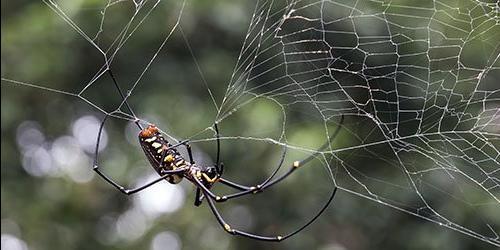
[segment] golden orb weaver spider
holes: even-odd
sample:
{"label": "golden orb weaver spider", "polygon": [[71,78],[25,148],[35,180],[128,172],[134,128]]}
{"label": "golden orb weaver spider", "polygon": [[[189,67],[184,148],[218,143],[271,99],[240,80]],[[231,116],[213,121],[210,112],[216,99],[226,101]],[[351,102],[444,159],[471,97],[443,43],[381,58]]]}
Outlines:
{"label": "golden orb weaver spider", "polygon": [[[130,195],[141,191],[160,181],[165,180],[173,184],[178,184],[184,177],[196,187],[195,206],[200,206],[204,197],[205,197],[212,212],[223,229],[227,232],[233,235],[237,235],[263,241],[282,241],[300,232],[316,220],[326,209],[332,201],[338,188],[335,186],[328,200],[318,212],[308,221],[297,229],[285,235],[267,236],[258,235],[235,229],[225,222],[221,214],[216,207],[215,203],[225,201],[246,195],[259,193],[280,182],[301,166],[306,164],[316,156],[314,154],[301,161],[295,161],[287,172],[275,178],[285,159],[286,150],[283,151],[278,166],[268,178],[263,182],[257,185],[251,186],[242,185],[226,179],[222,177],[224,168],[223,164],[220,160],[220,136],[217,123],[214,124],[214,129],[216,133],[217,149],[216,164],[212,166],[205,166],[197,165],[193,160],[191,148],[188,141],[181,141],[174,145],[170,144],[162,135],[156,126],[151,124],[144,128],[141,125],[138,120],[134,121],[140,130],[139,137],[139,143],[151,165],[159,175],[159,177],[147,183],[132,189],[127,189],[114,181],[100,170],[98,163],[98,150],[104,125],[109,115],[108,113],[103,120],[100,126],[97,138],[93,170],[107,182],[124,194]],[[213,193],[210,189],[215,183],[220,183],[227,186],[239,190],[234,193],[220,196]],[[134,117],[136,117],[128,103],[123,93],[110,69],[107,69],[118,91],[123,99],[122,103],[127,107]],[[322,151],[328,147],[333,139],[337,136],[344,120],[343,114],[339,123],[335,131],[325,144],[320,147],[317,151]],[[176,148],[180,146],[184,146],[188,153],[189,161],[186,161]]]}

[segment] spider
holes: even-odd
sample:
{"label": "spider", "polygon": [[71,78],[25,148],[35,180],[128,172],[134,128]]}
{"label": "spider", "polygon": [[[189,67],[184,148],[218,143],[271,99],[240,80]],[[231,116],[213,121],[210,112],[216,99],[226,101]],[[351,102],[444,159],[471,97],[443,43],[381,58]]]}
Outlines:
{"label": "spider", "polygon": [[[217,122],[213,127],[216,133],[217,151],[215,165],[209,166],[198,165],[193,159],[191,147],[186,140],[173,145],[163,137],[155,125],[149,124],[146,128],[142,127],[138,120],[134,121],[140,130],[138,137],[141,147],[154,170],[158,173],[159,177],[149,182],[132,189],[125,188],[113,180],[101,171],[98,162],[98,150],[103,128],[109,114],[107,114],[101,123],[97,138],[93,170],[107,182],[124,194],[130,195],[141,191],[160,181],[165,180],[172,184],[177,184],[184,178],[196,186],[196,192],[194,204],[198,208],[205,197],[209,207],[219,223],[225,231],[233,235],[237,235],[263,241],[282,241],[300,232],[316,220],[326,209],[332,201],[338,188],[335,186],[328,200],[318,212],[306,223],[297,229],[285,235],[268,236],[258,235],[232,228],[223,218],[215,204],[219,202],[223,202],[246,195],[259,193],[282,181],[301,166],[306,164],[316,156],[314,154],[301,161],[295,161],[287,172],[278,177],[274,178],[284,161],[287,150],[283,150],[278,166],[266,180],[258,185],[250,186],[242,185],[227,179],[223,178],[224,165],[220,160],[220,136]],[[212,192],[211,189],[217,182],[237,190],[233,193],[225,195],[218,195]],[[109,69],[110,75],[123,100],[122,104],[124,103],[131,113],[135,116],[115,78]],[[335,131],[325,144],[316,151],[324,150],[337,135],[345,117],[341,116],[339,124]],[[189,160],[185,159],[178,151],[178,146],[183,146],[187,151]]]}

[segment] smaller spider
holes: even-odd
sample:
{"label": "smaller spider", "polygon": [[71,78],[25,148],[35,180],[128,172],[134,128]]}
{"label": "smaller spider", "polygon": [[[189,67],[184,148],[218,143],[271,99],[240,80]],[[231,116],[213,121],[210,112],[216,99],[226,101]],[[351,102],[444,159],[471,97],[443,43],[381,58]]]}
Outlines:
{"label": "smaller spider", "polygon": [[[217,123],[213,125],[216,133],[217,149],[216,164],[212,166],[204,166],[196,164],[193,159],[191,148],[187,141],[182,141],[174,145],[171,144],[164,138],[155,125],[149,125],[144,129],[137,120],[135,123],[141,130],[138,137],[142,148],[151,165],[159,175],[159,177],[134,189],[128,189],[118,184],[100,170],[98,163],[98,150],[104,125],[109,115],[106,115],[100,126],[96,144],[94,163],[93,169],[106,181],[123,193],[129,195],[139,192],[160,181],[165,180],[172,184],[178,184],[184,177],[197,187],[194,205],[199,206],[205,197],[212,212],[221,226],[230,234],[242,236],[257,240],[268,241],[282,241],[300,232],[318,218],[326,209],[333,199],[338,187],[334,188],[329,198],[322,208],[306,223],[294,231],[285,235],[267,236],[257,235],[232,228],[223,218],[215,205],[216,202],[222,202],[241,196],[263,192],[272,186],[282,181],[301,166],[307,163],[315,157],[314,154],[301,161],[295,161],[287,172],[278,177],[274,178],[284,162],[286,150],[283,151],[278,167],[275,170],[265,181],[257,185],[251,186],[242,185],[226,179],[222,178],[224,166],[220,159],[220,136]],[[210,189],[217,182],[235,189],[239,191],[234,193],[220,196],[213,193]],[[327,148],[339,132],[344,119],[343,115],[335,131],[325,144],[317,150],[319,152]],[[110,71],[109,71],[115,85],[129,110],[133,113],[115,79]],[[188,152],[189,162],[182,156],[177,149],[180,146],[184,146]]]}

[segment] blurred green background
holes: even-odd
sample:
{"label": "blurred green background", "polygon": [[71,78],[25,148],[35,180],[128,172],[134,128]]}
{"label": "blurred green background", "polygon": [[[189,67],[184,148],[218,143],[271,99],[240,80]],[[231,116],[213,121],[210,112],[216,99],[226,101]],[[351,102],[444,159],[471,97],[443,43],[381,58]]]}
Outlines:
{"label": "blurred green background", "polygon": [[[313,249],[330,250],[353,249],[493,249],[493,245],[359,196],[364,192],[352,188],[344,175],[340,174],[336,182],[347,190],[340,190],[331,206],[320,219],[301,233],[282,243],[266,243],[228,235],[222,230],[205,204],[197,208],[193,206],[194,188],[187,182],[178,185],[158,184],[141,194],[128,197],[121,194],[94,174],[91,167],[98,124],[105,114],[96,107],[111,113],[121,101],[108,76],[104,75],[90,85],[81,96],[95,107],[75,96],[10,83],[2,81],[1,130],[1,203],[2,249],[90,249]],[[213,124],[217,113],[206,86],[206,82],[218,103],[222,100],[232,73],[254,9],[253,1],[187,1],[180,24],[133,91],[129,101],[138,117],[157,124],[166,133],[178,139],[192,138],[196,162],[211,165],[216,153],[212,131],[206,129]],[[103,56],[91,43],[70,27],[49,6],[37,1],[2,1],[2,77],[53,89],[78,94],[91,80],[103,63]],[[333,185],[323,164],[317,160],[268,192],[222,204],[220,208],[226,218],[238,228],[265,235],[284,234],[300,226],[322,206]],[[111,68],[124,90],[132,87],[175,24],[181,8],[180,1],[166,1],[160,3],[115,57]],[[111,176],[130,187],[143,182],[154,174],[143,155],[136,138],[138,132],[133,123],[122,119],[113,119],[106,124],[100,164]],[[244,184],[258,183],[264,179],[278,162],[282,149],[278,145],[257,140],[225,139],[222,146],[222,157],[229,178]],[[73,1],[61,3],[61,8],[96,44],[105,48],[117,37],[120,29],[129,21],[134,9],[133,2],[119,2],[107,8],[103,19],[101,14],[106,1]],[[282,119],[280,108],[264,98],[243,107],[221,123],[222,135],[280,139]],[[498,230],[498,203],[480,195],[471,206],[447,199],[452,191],[436,186],[438,196],[429,199],[443,207],[451,208],[458,224],[480,228],[479,232],[490,235],[483,227],[489,223]],[[290,110],[287,137],[292,144],[313,148],[325,141],[322,120],[300,110]],[[345,153],[342,159],[369,172],[390,162],[383,146],[372,151]],[[346,147],[368,136],[365,122],[348,117],[334,148]],[[387,176],[373,175],[380,179],[378,193],[391,192],[390,183],[404,182],[401,175],[386,169]],[[285,168],[307,153],[291,150],[285,162]],[[406,207],[416,195],[410,192],[393,194],[408,202],[400,206]],[[486,201],[488,214],[482,217],[483,210],[470,207]],[[337,119],[332,119],[328,126],[334,130]],[[425,159],[410,156],[416,164]],[[231,190],[217,187],[220,194]],[[416,201],[412,209],[418,210],[419,205]],[[135,20],[141,20],[144,14],[139,14]],[[151,6],[156,2],[145,2]]]}

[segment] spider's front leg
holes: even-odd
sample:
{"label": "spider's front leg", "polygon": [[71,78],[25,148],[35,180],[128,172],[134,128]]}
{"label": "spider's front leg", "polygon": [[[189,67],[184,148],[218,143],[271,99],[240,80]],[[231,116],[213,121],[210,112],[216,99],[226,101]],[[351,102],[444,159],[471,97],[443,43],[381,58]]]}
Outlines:
{"label": "spider's front leg", "polygon": [[[241,185],[237,183],[227,180],[223,178],[219,178],[217,181],[223,184],[234,188],[240,190],[240,192],[230,194],[221,196],[215,194],[205,187],[204,191],[217,202],[223,202],[228,200],[234,198],[250,194],[254,194],[259,193],[272,186],[282,181],[300,167],[306,164],[313,159],[318,154],[313,154],[301,161],[295,161],[286,173],[274,179],[274,177],[280,169],[285,158],[286,152],[286,147],[283,152],[278,166],[268,179],[263,182],[257,185],[253,186],[249,186]],[[342,125],[344,121],[344,116],[342,115],[339,124],[334,132],[325,143],[319,148],[316,151],[320,152],[328,147],[338,134]]]}
{"label": "spider's front leg", "polygon": [[226,195],[220,196],[213,193],[213,192],[203,185],[201,187],[204,191],[208,195],[217,202],[223,202],[231,199],[249,194],[255,194],[261,192],[270,187],[282,181],[298,168],[302,162],[296,161],[288,171],[281,176],[271,181],[272,178],[280,167],[280,166],[276,169],[275,173],[272,174],[270,178],[267,179],[263,182],[257,185],[253,186],[247,186],[241,185],[223,178],[219,178],[217,181],[221,182],[221,183],[234,188],[242,191]]}
{"label": "spider's front leg", "polygon": [[[214,180],[216,181],[220,179],[222,175],[224,170],[224,166],[222,162],[220,162],[220,135],[218,127],[218,122],[214,123],[214,129],[216,133],[217,150],[216,157],[216,162],[214,166],[216,169],[217,175],[217,179]],[[197,187],[196,192],[195,198],[194,205],[197,206],[201,205],[204,198],[204,196],[200,189],[200,187]],[[212,180],[207,180],[210,181],[214,181]]]}
{"label": "spider's front leg", "polygon": [[[217,171],[217,179],[209,179],[207,178],[206,182],[217,182],[219,181],[224,184],[242,191],[250,190],[250,187],[245,186],[226,180],[221,177],[223,174],[224,168],[224,164],[220,160],[220,133],[218,127],[218,122],[214,123],[214,127],[216,139],[217,150],[215,167]],[[207,188],[203,185],[201,185],[205,192],[201,192],[199,185],[196,190],[196,193],[194,205],[197,206],[201,205],[204,198],[204,194],[203,193],[207,192],[211,197],[215,199],[219,202],[223,201],[220,197],[214,194]],[[276,174],[284,160],[284,155],[283,155],[279,165],[275,171],[265,182],[267,182]],[[285,155],[285,150],[284,153]]]}
{"label": "spider's front leg", "polygon": [[[177,144],[171,147],[174,147],[180,145],[184,145],[188,153],[189,159],[191,164],[195,164],[192,153],[192,149],[190,145],[189,146],[188,141],[182,141]],[[199,187],[197,187],[196,191],[195,202],[194,200],[194,205],[197,206],[201,205],[203,198],[203,196]]]}

